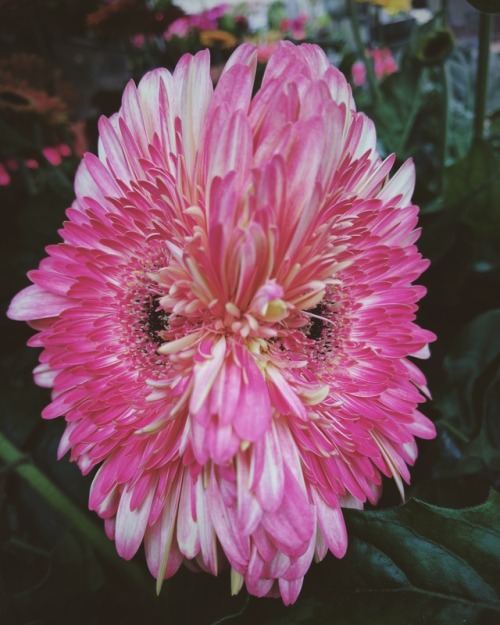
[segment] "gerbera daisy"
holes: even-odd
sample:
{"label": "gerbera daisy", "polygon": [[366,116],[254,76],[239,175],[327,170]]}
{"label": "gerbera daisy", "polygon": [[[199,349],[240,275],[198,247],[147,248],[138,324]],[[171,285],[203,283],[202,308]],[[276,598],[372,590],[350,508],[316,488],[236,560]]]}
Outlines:
{"label": "gerbera daisy", "polygon": [[208,51],[182,58],[173,74],[159,68],[125,89],[121,111],[100,121],[99,155],[86,154],[75,179],[76,198],[61,233],[62,243],[47,247],[47,256],[29,276],[34,283],[15,297],[8,312],[13,319],[26,320],[39,331],[29,344],[44,348],[34,378],[41,385],[53,388],[53,401],[42,413],[48,419],[64,415],[68,423],[58,454],[70,453],[85,474],[99,465],[90,493],[90,507],[104,519],[107,532],[124,558],[131,558],[143,542],[149,567],[159,584],[188,559],[215,575],[228,562],[234,593],[244,584],[252,595],[281,596],[286,604],[294,602],[313,558],[322,559],[329,549],[338,558],[346,552],[347,538],[341,509],[378,501],[382,475],[393,476],[402,491],[417,453],[414,437],[433,438],[434,426],[416,409],[426,392],[424,376],[408,357],[426,357],[433,335],[415,324],[416,303],[425,290],[412,284],[427,266],[415,247],[418,208],[410,203],[415,172],[410,160],[388,181],[394,158],[378,157],[374,124],[356,109],[346,80],[317,46],[282,43],[271,57],[260,90],[252,97],[257,51],[244,44],[231,57],[214,91]]}

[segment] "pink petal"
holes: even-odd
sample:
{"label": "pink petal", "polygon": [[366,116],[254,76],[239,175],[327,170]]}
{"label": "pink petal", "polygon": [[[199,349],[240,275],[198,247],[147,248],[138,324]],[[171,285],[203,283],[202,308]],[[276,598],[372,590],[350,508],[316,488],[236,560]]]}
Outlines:
{"label": "pink petal", "polygon": [[36,285],[32,285],[27,287],[15,296],[11,302],[6,315],[11,319],[20,320],[40,319],[58,316],[64,310],[71,305],[68,299],[50,292]]}

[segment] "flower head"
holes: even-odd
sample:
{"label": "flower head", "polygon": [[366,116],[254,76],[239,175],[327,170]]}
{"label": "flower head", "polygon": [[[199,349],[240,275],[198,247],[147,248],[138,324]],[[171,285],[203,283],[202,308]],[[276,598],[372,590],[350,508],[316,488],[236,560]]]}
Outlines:
{"label": "flower head", "polygon": [[150,570],[160,582],[173,574],[184,560],[194,560],[199,567],[216,575],[224,561],[230,565],[233,593],[244,584],[253,595],[281,595],[286,604],[295,601],[313,557],[321,560],[329,550],[341,558],[348,542],[341,509],[378,501],[382,475],[393,476],[401,490],[417,453],[414,437],[433,438],[434,426],[416,409],[426,391],[424,377],[408,356],[425,357],[433,335],[415,325],[416,303],[425,290],[412,284],[427,266],[415,247],[418,208],[410,203],[415,173],[409,160],[389,182],[387,177],[395,158],[379,159],[373,122],[356,110],[347,82],[317,46],[281,43],[269,61],[260,91],[252,98],[257,50],[246,44],[234,51],[214,91],[210,78],[208,52],[182,58],[173,74],[159,68],[125,89],[121,111],[100,121],[99,155],[86,154],[75,179],[76,198],[61,233],[63,242],[47,247],[47,256],[30,276],[33,283],[12,300],[10,317],[28,321],[39,331],[30,343],[43,349],[35,381],[53,389],[53,402],[42,412],[45,419],[66,415],[67,425],[58,453],[69,451],[84,473],[99,465],[90,493],[90,507],[105,519],[106,529],[123,558],[131,558],[143,541]]}

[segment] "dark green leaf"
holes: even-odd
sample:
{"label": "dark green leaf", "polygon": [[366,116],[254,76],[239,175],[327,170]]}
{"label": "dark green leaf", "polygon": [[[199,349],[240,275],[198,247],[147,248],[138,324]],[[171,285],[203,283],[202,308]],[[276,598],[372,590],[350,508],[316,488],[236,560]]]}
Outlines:
{"label": "dark green leaf", "polygon": [[467,156],[450,167],[446,173],[444,189],[444,203],[450,206],[455,206],[459,203],[462,209],[461,221],[469,226],[478,234],[500,240],[500,213],[498,209],[500,202],[500,169],[498,161],[491,146],[487,142],[475,140]]}
{"label": "dark green leaf", "polygon": [[[375,122],[379,139],[382,143],[387,153],[396,152],[401,159],[405,156],[405,147],[421,103],[421,98],[419,85],[420,77],[420,68],[414,63],[409,60],[404,69],[387,77],[381,85],[382,99],[367,111]],[[411,102],[411,113],[407,110]]]}
{"label": "dark green leaf", "polygon": [[[500,529],[497,522],[500,516],[500,495],[493,491],[487,502],[470,509],[447,509],[412,500],[400,507],[370,512],[345,510],[350,542],[348,551],[343,561],[331,558],[311,571],[303,594],[295,605],[278,618],[253,621],[268,624],[356,625],[360,623],[375,625],[454,625],[458,623],[493,625],[500,620]],[[255,607],[244,622],[251,622],[250,616],[257,617]]]}
{"label": "dark green leaf", "polygon": [[443,424],[456,433],[458,438],[469,442],[463,450],[464,454],[459,464],[455,467],[458,472],[474,472],[484,466],[500,471],[500,421],[498,417],[500,413],[500,310],[493,310],[481,315],[463,329],[451,351],[444,361],[444,365],[447,383],[446,389],[435,403],[443,415]]}
{"label": "dark green leaf", "polygon": [[9,155],[23,149],[33,150],[35,146],[32,142],[27,140],[24,136],[17,132],[14,128],[1,118],[0,119],[0,132],[1,146],[5,153]]}
{"label": "dark green leaf", "polygon": [[[28,622],[38,617],[42,614],[48,615],[60,622],[58,618],[75,608],[81,610],[92,604],[94,596],[104,583],[104,579],[101,568],[89,546],[85,543],[77,541],[75,537],[66,534],[59,542],[37,580],[24,587],[9,588],[9,583],[5,584],[4,613],[16,620],[10,622]],[[81,623],[81,615],[71,621]],[[26,556],[26,565],[32,560]]]}
{"label": "dark green leaf", "polygon": [[500,0],[466,0],[469,4],[478,10],[484,13],[496,14],[500,13]]}

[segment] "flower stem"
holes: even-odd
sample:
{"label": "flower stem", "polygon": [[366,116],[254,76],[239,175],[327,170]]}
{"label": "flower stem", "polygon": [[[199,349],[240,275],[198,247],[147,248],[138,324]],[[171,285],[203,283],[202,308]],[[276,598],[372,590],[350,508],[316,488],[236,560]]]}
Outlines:
{"label": "flower stem", "polygon": [[479,46],[477,66],[476,100],[474,124],[474,134],[476,138],[483,138],[488,82],[488,75],[492,24],[491,15],[483,13],[480,14],[479,37]]}
{"label": "flower stem", "polygon": [[448,75],[445,63],[443,61],[440,65],[440,81],[443,91],[441,99],[442,107],[441,120],[441,132],[439,149],[440,153],[439,189],[438,190],[441,195],[443,189],[448,151],[449,112],[449,94]]}
{"label": "flower stem", "polygon": [[420,94],[422,70],[419,70],[417,79],[416,80],[416,85],[411,107],[398,147],[395,151],[401,159],[404,155],[404,150],[408,141],[409,137],[414,126],[415,120],[420,109],[421,103],[421,92]]}
{"label": "flower stem", "polygon": [[441,0],[441,18],[443,27],[448,27],[448,21],[449,23],[448,14],[448,0]]}
{"label": "flower stem", "polygon": [[354,0],[347,0],[350,16],[352,29],[358,53],[364,63],[369,87],[373,100],[377,103],[381,98],[381,94],[374,70],[372,59],[368,58],[365,52],[365,46],[361,36],[360,26],[357,11]]}
{"label": "flower stem", "polygon": [[86,538],[95,550],[110,566],[116,573],[128,578],[133,584],[135,588],[140,588],[142,592],[154,597],[154,584],[149,582],[137,565],[131,562],[125,563],[117,554],[112,543],[107,539],[102,531],[80,511],[78,507],[63,493],[16,447],[0,432],[0,460],[7,465],[4,470],[13,470],[21,477],[82,535]]}
{"label": "flower stem", "polygon": [[470,443],[470,439],[462,432],[447,420],[441,420],[440,423],[456,436],[458,439],[467,444]]}

